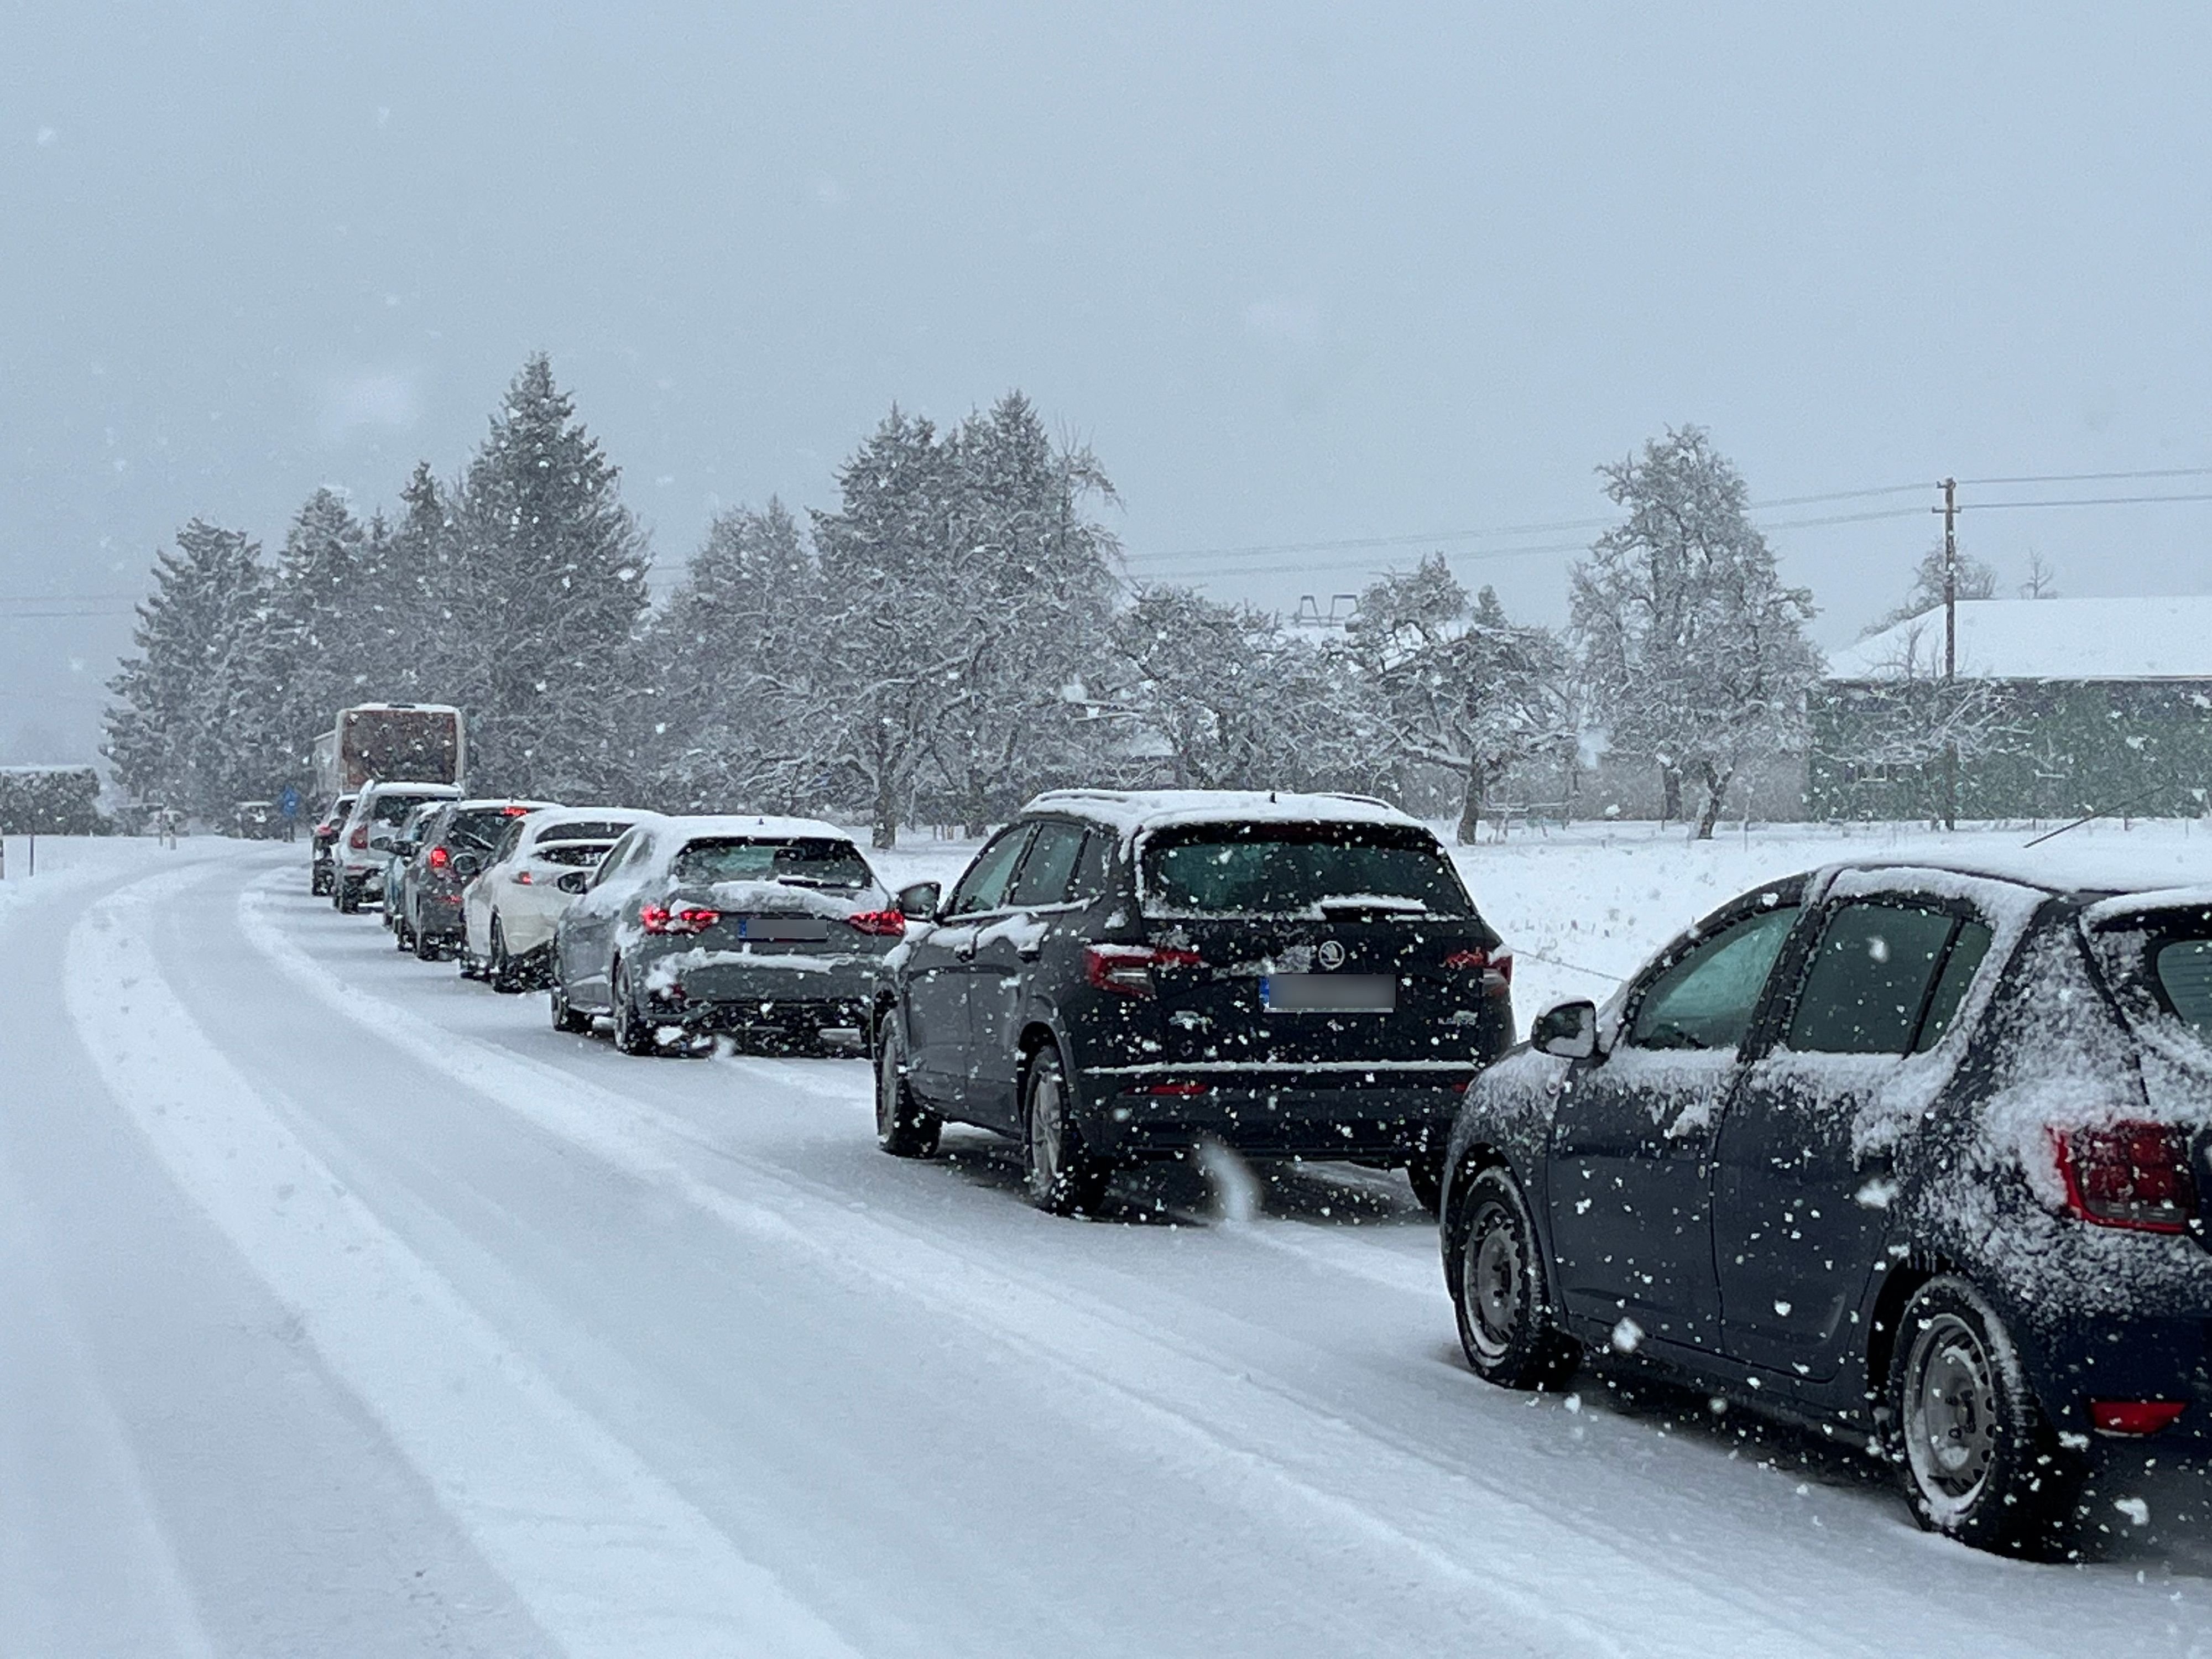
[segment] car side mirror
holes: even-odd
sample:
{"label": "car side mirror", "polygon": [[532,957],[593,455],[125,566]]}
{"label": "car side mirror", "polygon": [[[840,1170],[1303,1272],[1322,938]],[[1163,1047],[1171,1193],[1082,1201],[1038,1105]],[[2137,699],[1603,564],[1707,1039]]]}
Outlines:
{"label": "car side mirror", "polygon": [[388,833],[376,833],[371,835],[368,840],[368,847],[370,850],[389,852],[393,849],[393,837]]}
{"label": "car side mirror", "polygon": [[896,897],[897,907],[903,916],[911,921],[933,921],[937,914],[942,894],[941,884],[934,881],[927,881],[910,885],[900,890]]}
{"label": "car side mirror", "polygon": [[1569,1060],[1586,1060],[1595,1054],[1597,1044],[1597,1010],[1593,1003],[1585,1000],[1557,1004],[1539,1016],[1531,1028],[1530,1044],[1546,1054]]}
{"label": "car side mirror", "polygon": [[453,860],[453,866],[457,875],[464,881],[470,880],[481,872],[483,867],[482,854],[471,852],[462,852],[455,855]]}
{"label": "car side mirror", "polygon": [[590,884],[590,877],[587,872],[572,871],[560,875],[554,884],[558,890],[573,895],[580,895],[585,892]]}

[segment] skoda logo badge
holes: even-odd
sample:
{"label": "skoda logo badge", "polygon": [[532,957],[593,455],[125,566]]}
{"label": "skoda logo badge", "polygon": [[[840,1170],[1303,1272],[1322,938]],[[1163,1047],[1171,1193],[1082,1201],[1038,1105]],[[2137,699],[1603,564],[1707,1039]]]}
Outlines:
{"label": "skoda logo badge", "polygon": [[1344,946],[1337,940],[1332,939],[1322,942],[1317,948],[1316,956],[1319,965],[1323,969],[1334,970],[1343,964],[1346,954]]}

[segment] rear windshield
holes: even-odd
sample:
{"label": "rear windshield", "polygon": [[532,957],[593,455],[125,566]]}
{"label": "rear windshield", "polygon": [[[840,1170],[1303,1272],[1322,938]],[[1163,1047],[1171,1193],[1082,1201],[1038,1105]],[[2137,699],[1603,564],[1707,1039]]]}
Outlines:
{"label": "rear windshield", "polygon": [[532,855],[541,861],[550,864],[586,868],[594,867],[604,860],[612,843],[605,842],[562,842],[553,845],[539,844]]}
{"label": "rear windshield", "polygon": [[449,847],[460,850],[488,852],[497,843],[520,813],[511,808],[473,808],[456,812],[447,825],[443,838]]}
{"label": "rear windshield", "polygon": [[1376,910],[1470,918],[1474,909],[1453,865],[1431,835],[1413,826],[1314,823],[1206,824],[1158,833],[1147,842],[1142,860],[1146,909],[1155,915],[1322,915],[1329,908],[1356,908],[1364,899]]}
{"label": "rear windshield", "polygon": [[380,794],[372,803],[370,817],[374,822],[380,823],[395,823],[403,820],[416,809],[424,804],[425,797],[409,795]]}
{"label": "rear windshield", "polygon": [[2200,1036],[2212,1042],[2212,910],[2152,913],[2100,927],[2095,939],[2099,960],[2119,1000],[2135,1018],[2168,1017],[2177,1019]]}
{"label": "rear windshield", "polygon": [[719,838],[694,840],[685,844],[672,863],[672,874],[680,883],[702,884],[747,880],[776,880],[797,885],[856,888],[870,885],[873,878],[858,851],[849,842],[817,838]]}
{"label": "rear windshield", "polygon": [[539,845],[559,841],[589,841],[610,842],[617,839],[630,827],[629,823],[611,821],[578,821],[546,826],[538,833],[538,841]]}

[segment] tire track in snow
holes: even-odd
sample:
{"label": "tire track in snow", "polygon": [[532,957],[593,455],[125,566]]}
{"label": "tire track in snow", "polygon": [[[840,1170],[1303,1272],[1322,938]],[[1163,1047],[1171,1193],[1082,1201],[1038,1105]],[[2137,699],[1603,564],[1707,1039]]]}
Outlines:
{"label": "tire track in snow", "polygon": [[[1629,1550],[1431,1457],[1375,1435],[1121,1310],[1071,1306],[1062,1289],[955,1251],[929,1233],[854,1208],[850,1197],[718,1144],[679,1115],[492,1042],[463,1036],[348,982],[285,936],[262,883],[240,892],[240,923],[252,945],[325,1005],[497,1105],[632,1177],[672,1193],[748,1239],[808,1255],[830,1273],[867,1291],[889,1288],[954,1318],[1057,1374],[1065,1391],[1138,1424],[1164,1466],[1258,1513],[1301,1524],[1322,1549],[1361,1546],[1398,1571],[1413,1564],[1510,1620],[1536,1651],[1558,1654],[1887,1653],[1888,1644],[1842,1630],[1809,1632],[1775,1607],[1757,1606],[1719,1571],[1695,1578],[1676,1564],[1649,1565]],[[1333,1487],[1336,1470],[1376,1468],[1409,1496],[1400,1521]],[[702,1153],[746,1177],[752,1192],[742,1197],[695,1174],[689,1162]],[[1961,1622],[1961,1642],[1982,1636]]]}
{"label": "tire track in snow", "polygon": [[71,1021],[100,1076],[188,1196],[204,1210],[275,1294],[297,1313],[313,1347],[366,1406],[552,1641],[577,1659],[627,1659],[635,1655],[848,1659],[853,1650],[629,1450],[568,1401],[430,1267],[401,1242],[304,1146],[203,1031],[164,981],[142,927],[152,902],[205,877],[204,866],[143,880],[93,905],[68,938],[64,991]]}

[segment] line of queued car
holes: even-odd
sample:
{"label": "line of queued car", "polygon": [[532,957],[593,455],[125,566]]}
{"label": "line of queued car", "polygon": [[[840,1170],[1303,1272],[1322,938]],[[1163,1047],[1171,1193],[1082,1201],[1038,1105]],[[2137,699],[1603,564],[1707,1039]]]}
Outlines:
{"label": "line of queued car", "polygon": [[[2114,1442],[2151,1442],[2187,1457],[2212,1447],[2212,1251],[2202,1198],[2212,1179],[2212,888],[2170,890],[2108,872],[2064,881],[1997,859],[1847,862],[1759,886],[1671,940],[1608,999],[1547,1008],[1515,1048],[1511,957],[1429,829],[1382,803],[1344,796],[1069,791],[1040,796],[981,848],[957,881],[889,892],[842,832],[806,819],[674,817],[422,794],[406,807],[354,803],[351,823],[392,824],[386,902],[402,940],[510,990],[543,983],[558,1029],[606,1027],[626,1052],[687,1048],[709,1032],[811,1042],[847,1026],[872,1059],[879,1146],[901,1158],[931,1156],[948,1121],[993,1130],[1019,1146],[1030,1197],[1050,1212],[1109,1214],[1118,1172],[1214,1144],[1250,1158],[1331,1159],[1401,1169],[1439,1219],[1444,1273],[1470,1367],[1504,1388],[1556,1388],[1594,1353],[1869,1446],[1891,1461],[1920,1523],[1982,1547],[2033,1553],[2059,1548],[2084,1482]],[[340,856],[330,888],[342,908],[351,870]]]}

